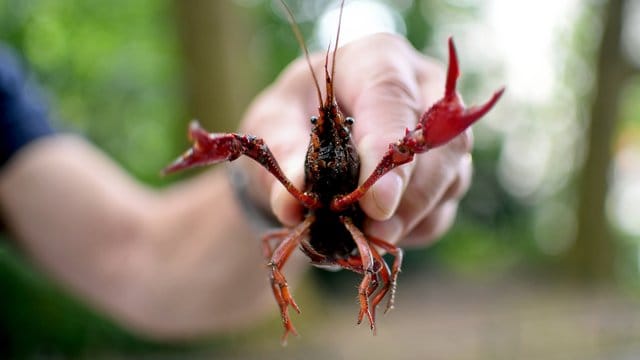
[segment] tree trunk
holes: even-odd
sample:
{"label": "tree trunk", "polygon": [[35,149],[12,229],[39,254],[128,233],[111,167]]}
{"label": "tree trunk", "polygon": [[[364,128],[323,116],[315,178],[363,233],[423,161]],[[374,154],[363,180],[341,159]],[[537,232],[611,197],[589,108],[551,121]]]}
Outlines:
{"label": "tree trunk", "polygon": [[603,34],[597,56],[597,62],[595,70],[595,84],[590,111],[590,122],[587,134],[587,143],[585,163],[579,176],[576,241],[569,254],[574,273],[583,280],[591,281],[605,280],[612,277],[615,246],[615,242],[606,215],[606,199],[610,176],[610,169],[612,161],[612,142],[619,115],[618,102],[623,85],[625,63],[621,49],[621,40],[623,21],[623,12],[625,0],[610,0],[603,6]]}
{"label": "tree trunk", "polygon": [[257,80],[256,68],[249,63],[249,44],[254,33],[254,22],[249,11],[227,0],[176,0],[175,5],[183,52],[187,99],[187,109],[190,115],[200,120],[207,129],[218,132],[226,132],[235,130],[244,111],[257,90]]}

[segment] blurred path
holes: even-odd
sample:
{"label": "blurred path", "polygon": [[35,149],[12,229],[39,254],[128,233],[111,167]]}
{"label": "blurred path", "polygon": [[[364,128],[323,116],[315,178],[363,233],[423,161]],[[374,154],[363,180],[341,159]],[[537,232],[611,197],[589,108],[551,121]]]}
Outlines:
{"label": "blurred path", "polygon": [[[424,278],[403,276],[400,281],[396,309],[386,315],[379,314],[378,335],[373,337],[366,326],[354,326],[358,307],[354,295],[335,295],[305,312],[305,305],[310,299],[299,301],[304,314],[292,317],[302,336],[291,338],[286,348],[281,348],[278,343],[280,329],[257,340],[248,341],[242,340],[232,346],[223,358],[218,353],[215,358],[238,359],[640,359],[640,298],[626,295],[612,288],[586,289],[521,278],[473,280],[445,275]],[[354,277],[354,289],[358,281]]]}

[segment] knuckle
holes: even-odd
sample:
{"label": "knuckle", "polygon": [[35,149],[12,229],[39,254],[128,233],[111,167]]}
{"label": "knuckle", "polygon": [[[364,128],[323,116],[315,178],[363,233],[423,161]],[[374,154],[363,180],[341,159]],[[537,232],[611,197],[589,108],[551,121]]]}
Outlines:
{"label": "knuckle", "polygon": [[469,188],[471,184],[472,173],[471,158],[470,154],[462,157],[456,169],[457,170],[453,178],[449,184],[443,196],[442,197],[443,201],[457,201],[462,198]]}
{"label": "knuckle", "polygon": [[465,183],[463,179],[460,175],[457,175],[451,183],[443,196],[443,199],[448,200],[456,200],[462,197],[462,196],[466,191]]}
{"label": "knuckle", "polygon": [[428,245],[432,243],[441,236],[452,226],[456,213],[458,204],[455,202],[447,202],[442,204],[414,227],[411,230],[401,242],[402,247],[412,247]]}
{"label": "knuckle", "polygon": [[391,64],[385,64],[380,67],[380,72],[373,78],[372,78],[370,86],[372,90],[376,91],[377,90],[381,92],[379,94],[401,102],[407,102],[407,105],[412,105],[417,99],[417,89],[414,81],[408,81],[406,75],[401,72],[401,70]]}

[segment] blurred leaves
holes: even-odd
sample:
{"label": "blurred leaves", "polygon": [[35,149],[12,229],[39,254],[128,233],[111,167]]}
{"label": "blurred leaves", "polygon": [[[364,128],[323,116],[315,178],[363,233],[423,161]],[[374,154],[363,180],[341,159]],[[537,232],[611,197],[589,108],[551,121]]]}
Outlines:
{"label": "blurred leaves", "polygon": [[61,126],[84,134],[121,163],[128,171],[149,182],[158,182],[158,171],[167,161],[178,153],[176,137],[182,138],[183,131],[177,131],[181,120],[182,90],[178,76],[179,60],[170,2],[146,0],[127,1],[27,0],[0,0],[0,40],[15,48],[27,60],[38,79],[48,91]]}

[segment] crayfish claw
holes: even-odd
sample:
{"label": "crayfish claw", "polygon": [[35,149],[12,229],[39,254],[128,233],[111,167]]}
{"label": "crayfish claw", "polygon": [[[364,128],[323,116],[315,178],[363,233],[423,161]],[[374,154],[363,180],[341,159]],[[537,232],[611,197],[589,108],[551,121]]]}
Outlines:
{"label": "crayfish claw", "polygon": [[188,137],[193,143],[192,147],[190,148],[171,164],[163,170],[162,174],[167,174],[190,168],[197,167],[219,163],[225,161],[233,161],[246,151],[241,138],[238,134],[230,133],[209,133],[201,126],[196,119],[189,124]]}
{"label": "crayfish claw", "polygon": [[209,137],[209,133],[202,127],[199,121],[194,119],[190,122],[188,130],[188,139],[196,143],[194,144],[202,143],[206,142]]}
{"label": "crayfish claw", "polygon": [[501,97],[505,91],[505,87],[502,87],[492,95],[492,97],[484,104],[480,106],[473,106],[469,108],[465,109],[464,114],[462,117],[462,123],[470,125],[479,119],[487,113],[495,104]]}
{"label": "crayfish claw", "polygon": [[423,152],[446,143],[461,133],[487,113],[496,103],[505,91],[504,87],[494,93],[492,97],[484,105],[466,108],[461,98],[456,89],[458,77],[460,73],[458,60],[453,40],[450,36],[449,41],[449,61],[444,96],[422,115],[420,120],[421,132],[412,133],[404,138],[410,138],[415,145],[415,149],[416,153]]}
{"label": "crayfish claw", "polygon": [[447,74],[447,78],[445,88],[445,98],[454,97],[456,94],[456,86],[457,80],[460,74],[459,68],[459,64],[456,51],[454,42],[453,41],[453,37],[450,36],[448,39],[449,55],[449,61]]}

